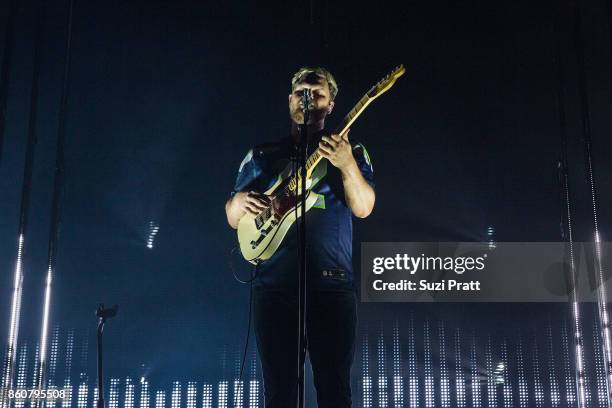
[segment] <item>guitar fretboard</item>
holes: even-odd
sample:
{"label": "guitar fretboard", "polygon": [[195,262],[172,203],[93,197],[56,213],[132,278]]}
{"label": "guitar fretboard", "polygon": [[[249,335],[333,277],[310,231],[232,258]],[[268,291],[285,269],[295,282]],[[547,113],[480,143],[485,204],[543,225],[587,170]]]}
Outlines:
{"label": "guitar fretboard", "polygon": [[[352,124],[363,111],[365,108],[372,100],[366,93],[344,118],[342,122],[336,129],[333,134],[341,134],[345,132]],[[311,154],[306,163],[307,174],[310,174],[318,163],[321,157],[316,150],[315,152]]]}

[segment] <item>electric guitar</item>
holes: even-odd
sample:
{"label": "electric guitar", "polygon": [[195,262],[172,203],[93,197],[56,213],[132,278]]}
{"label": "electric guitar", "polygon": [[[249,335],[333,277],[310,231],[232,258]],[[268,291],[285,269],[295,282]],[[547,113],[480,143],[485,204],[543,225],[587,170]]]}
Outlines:
{"label": "electric guitar", "polygon": [[[291,226],[301,214],[301,176],[301,168],[293,175],[293,166],[290,162],[277,178],[277,182],[263,194],[274,197],[269,206],[255,217],[248,213],[240,219],[237,231],[241,253],[246,260],[253,264],[257,264],[270,258],[278,249]],[[342,122],[333,133],[343,135],[370,103],[392,87],[398,78],[404,74],[405,70],[404,65],[400,65],[377,83],[365,94],[345,117]],[[322,158],[316,151],[309,156],[306,162],[306,212],[311,209],[317,200],[317,195],[312,193],[311,188],[313,184],[312,175],[315,168]]]}

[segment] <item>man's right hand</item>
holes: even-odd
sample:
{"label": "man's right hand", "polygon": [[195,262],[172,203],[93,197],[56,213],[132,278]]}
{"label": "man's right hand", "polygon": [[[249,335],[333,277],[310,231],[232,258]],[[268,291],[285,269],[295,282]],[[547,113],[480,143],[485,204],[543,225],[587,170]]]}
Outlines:
{"label": "man's right hand", "polygon": [[226,204],[225,208],[228,222],[232,228],[236,229],[239,221],[246,213],[256,216],[264,210],[268,208],[271,202],[271,198],[264,194],[253,191],[241,192],[235,194]]}
{"label": "man's right hand", "polygon": [[234,198],[238,197],[238,202],[237,204],[241,210],[249,213],[255,216],[264,210],[268,208],[271,202],[270,197],[264,194],[253,191],[242,193],[237,193]]}

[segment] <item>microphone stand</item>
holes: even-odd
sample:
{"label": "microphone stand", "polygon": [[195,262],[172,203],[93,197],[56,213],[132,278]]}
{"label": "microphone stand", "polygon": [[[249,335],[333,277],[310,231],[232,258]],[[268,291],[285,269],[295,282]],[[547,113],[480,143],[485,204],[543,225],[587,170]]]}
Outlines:
{"label": "microphone stand", "polygon": [[298,160],[298,167],[300,174],[295,176],[302,182],[298,183],[300,190],[300,219],[296,224],[298,227],[298,251],[300,267],[299,268],[299,310],[298,365],[298,399],[297,404],[298,408],[303,408],[305,403],[305,377],[306,337],[306,304],[307,289],[306,257],[306,182],[307,173],[306,166],[308,151],[308,125],[310,114],[310,106],[312,102],[311,94],[309,89],[304,89],[302,96],[302,105],[304,117],[303,124],[299,125],[300,138]]}
{"label": "microphone stand", "polygon": [[104,408],[103,374],[102,347],[102,336],[105,322],[107,318],[111,318],[117,315],[118,306],[116,304],[111,308],[105,309],[103,304],[100,304],[96,312],[96,317],[98,317],[97,334],[97,355],[98,387],[98,398],[96,408]]}

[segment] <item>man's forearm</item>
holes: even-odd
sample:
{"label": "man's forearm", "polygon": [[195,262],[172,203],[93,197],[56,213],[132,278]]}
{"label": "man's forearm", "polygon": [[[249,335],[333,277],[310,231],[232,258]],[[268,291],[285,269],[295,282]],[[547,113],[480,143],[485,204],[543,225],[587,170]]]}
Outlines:
{"label": "man's forearm", "polygon": [[361,173],[355,161],[354,161],[345,168],[341,169],[342,178],[346,201],[355,216],[359,218],[365,218],[372,212],[375,201],[375,194],[374,190],[367,182]]}

